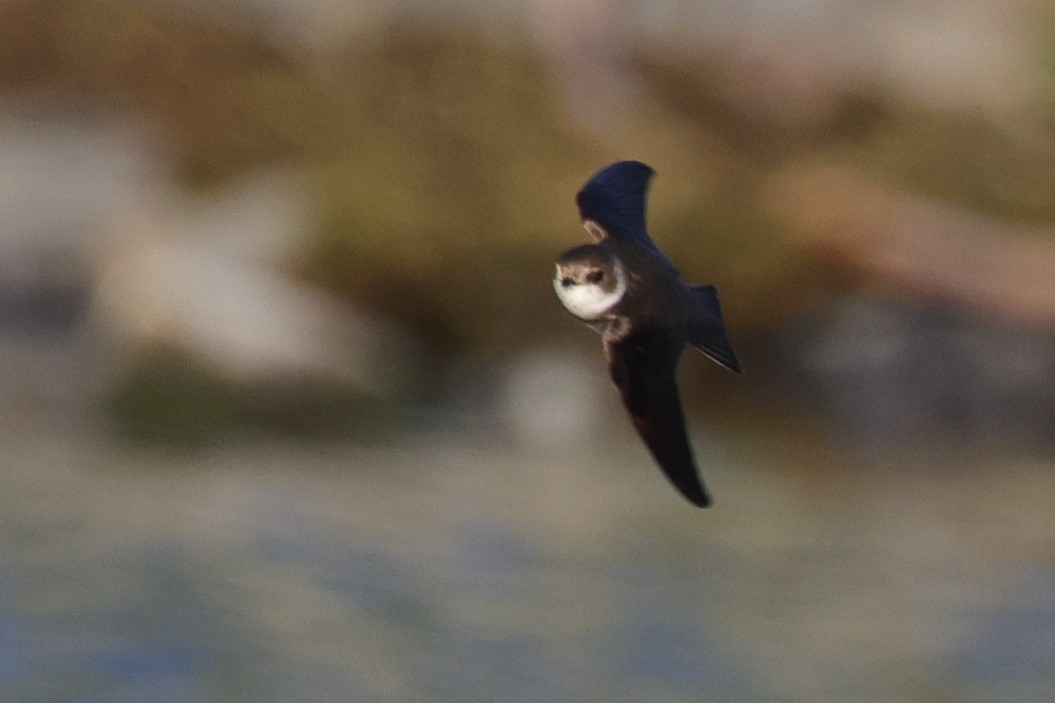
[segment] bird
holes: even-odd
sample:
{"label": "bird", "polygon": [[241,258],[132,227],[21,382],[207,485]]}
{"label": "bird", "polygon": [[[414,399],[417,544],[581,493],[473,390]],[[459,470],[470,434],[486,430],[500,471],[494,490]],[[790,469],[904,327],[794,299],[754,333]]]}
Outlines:
{"label": "bird", "polygon": [[667,479],[690,503],[703,509],[713,502],[698,470],[686,430],[684,417],[675,376],[678,364],[686,346],[693,346],[719,365],[739,374],[743,371],[728,336],[715,286],[685,284],[678,269],[651,239],[646,228],[646,196],[654,170],[639,161],[622,161],[610,164],[593,175],[577,193],[576,201],[583,226],[593,242],[567,250],[556,261],[553,285],[560,302],[570,314],[601,334],[609,375],[617,388],[636,430]]}

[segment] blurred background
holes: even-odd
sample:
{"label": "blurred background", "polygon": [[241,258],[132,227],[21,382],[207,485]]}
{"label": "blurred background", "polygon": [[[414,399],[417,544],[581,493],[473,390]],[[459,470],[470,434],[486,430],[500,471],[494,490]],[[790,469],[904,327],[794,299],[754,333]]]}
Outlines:
{"label": "blurred background", "polygon": [[[959,1],[536,0],[532,2],[321,0],[0,0],[0,699],[22,701],[1048,701],[1055,693],[1055,8],[1042,0]],[[716,283],[747,375],[736,378],[697,355],[686,355],[679,376],[697,456],[717,506],[697,512],[668,486],[633,433],[604,370],[598,338],[565,314],[549,285],[554,257],[585,239],[572,198],[579,185],[605,163],[629,157],[655,167],[649,229],[690,281]]]}

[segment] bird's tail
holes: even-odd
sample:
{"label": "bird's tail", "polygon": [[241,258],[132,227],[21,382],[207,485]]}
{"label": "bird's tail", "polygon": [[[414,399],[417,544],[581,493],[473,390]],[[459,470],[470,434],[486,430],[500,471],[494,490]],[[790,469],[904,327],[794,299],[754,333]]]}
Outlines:
{"label": "bird's tail", "polygon": [[693,292],[705,312],[698,323],[690,332],[690,342],[717,363],[737,373],[742,373],[741,367],[727,334],[716,288],[712,285],[692,286]]}

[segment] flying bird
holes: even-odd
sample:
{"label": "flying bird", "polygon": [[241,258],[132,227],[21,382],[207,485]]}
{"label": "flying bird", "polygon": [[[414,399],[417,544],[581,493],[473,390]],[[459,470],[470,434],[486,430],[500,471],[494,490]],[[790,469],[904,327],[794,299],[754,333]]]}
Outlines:
{"label": "flying bird", "polygon": [[686,346],[691,344],[720,365],[740,374],[741,368],[726,331],[715,286],[686,284],[675,266],[653,242],[646,230],[646,194],[654,169],[637,161],[620,161],[603,168],[588,180],[576,197],[582,223],[594,243],[571,248],[557,259],[553,285],[562,304],[571,314],[601,334],[610,377],[618,388],[635,428],[664,474],[688,501],[701,508],[710,505],[711,498],[699,474],[689,442],[675,377],[677,365]]}

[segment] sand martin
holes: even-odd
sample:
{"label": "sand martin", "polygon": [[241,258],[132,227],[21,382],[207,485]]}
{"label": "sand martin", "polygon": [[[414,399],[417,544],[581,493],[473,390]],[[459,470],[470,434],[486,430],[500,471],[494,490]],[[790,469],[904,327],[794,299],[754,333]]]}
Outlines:
{"label": "sand martin", "polygon": [[645,229],[646,192],[654,170],[641,162],[625,161],[608,165],[588,180],[576,197],[583,225],[595,243],[572,248],[557,259],[553,285],[561,302],[571,314],[602,334],[603,346],[611,378],[617,386],[636,429],[665,475],[691,503],[705,508],[711,501],[697,470],[687,434],[675,376],[677,365],[686,345],[691,344],[720,365],[738,373],[742,370],[727,335],[714,285],[687,286],[678,270],[653,242]]}

